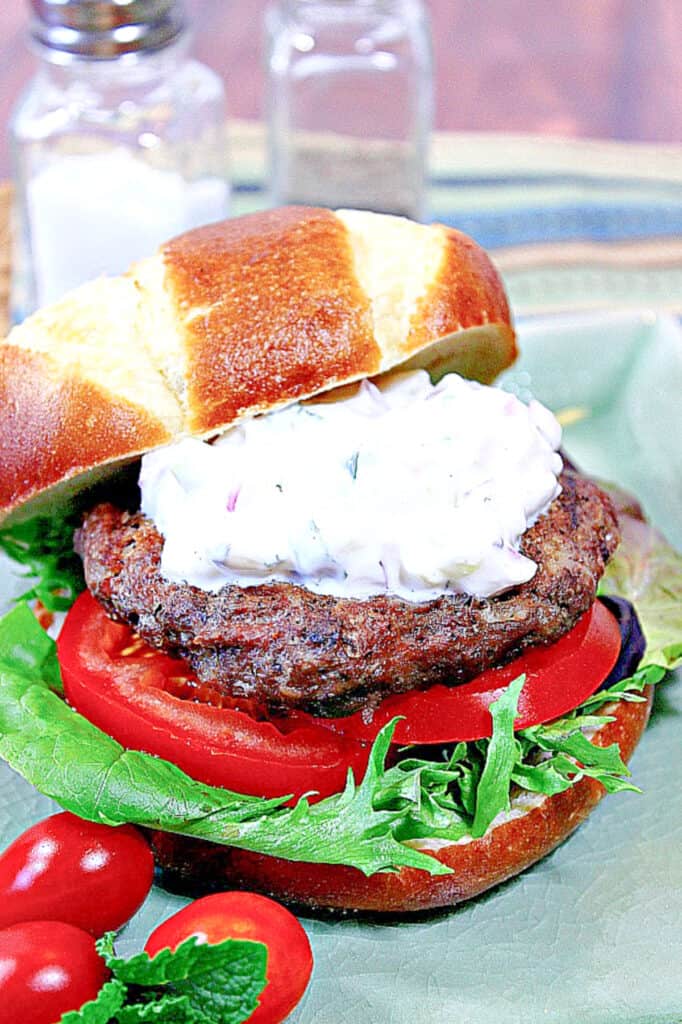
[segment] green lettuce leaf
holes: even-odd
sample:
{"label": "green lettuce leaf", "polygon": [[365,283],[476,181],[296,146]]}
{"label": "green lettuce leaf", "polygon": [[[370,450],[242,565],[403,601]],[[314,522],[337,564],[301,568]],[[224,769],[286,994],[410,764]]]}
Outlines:
{"label": "green lettuce leaf", "polygon": [[[375,741],[363,781],[358,786],[350,773],[344,792],[312,804],[303,798],[292,808],[283,806],[288,796],[269,800],[246,796],[196,782],[169,761],[125,748],[66,705],[36,668],[38,657],[27,652],[44,647],[46,635],[31,614],[15,608],[0,624],[0,690],[0,754],[36,788],[82,818],[109,824],[129,822],[299,861],[351,865],[368,874],[412,865],[438,875],[449,870],[433,859],[400,843],[394,833],[403,812],[387,806],[383,798],[384,764],[395,723],[387,724]],[[17,616],[22,615],[25,653],[19,657],[15,646],[5,644],[6,635],[14,635]]]}
{"label": "green lettuce leaf", "polygon": [[502,696],[490,706],[493,723],[492,737],[487,745],[485,762],[476,793],[476,802],[471,834],[475,837],[483,836],[492,822],[500,812],[510,809],[510,783],[515,765],[519,758],[518,747],[514,732],[514,724],[519,698],[525,679],[523,675],[512,681]]}
{"label": "green lettuce leaf", "polygon": [[562,792],[586,777],[599,781],[608,792],[629,791],[640,792],[629,780],[630,772],[622,760],[618,745],[614,743],[607,747],[600,747],[590,742],[584,730],[598,729],[613,719],[613,715],[595,715],[596,710],[620,700],[633,702],[644,701],[643,690],[663,680],[665,672],[660,666],[650,665],[639,670],[630,678],[618,681],[610,687],[599,691],[564,718],[523,730],[516,734],[522,750],[522,758],[513,768],[512,781],[523,789],[548,795]]}
{"label": "green lettuce leaf", "polygon": [[26,577],[31,579],[31,585],[18,600],[39,599],[49,611],[66,611],[85,586],[80,558],[73,551],[73,533],[79,522],[79,517],[73,513],[61,516],[37,517],[0,529],[0,549],[16,562],[27,568]]}
{"label": "green lettuce leaf", "polygon": [[43,680],[49,688],[58,693],[63,693],[61,673],[55,644],[43,629],[39,626],[33,613],[25,603],[17,605],[0,620],[0,642],[2,646],[0,653],[0,661],[20,673]]}
{"label": "green lettuce leaf", "polygon": [[661,533],[644,520],[637,504],[629,495],[613,486],[599,483],[609,493],[617,508],[622,535],[621,543],[609,564],[600,585],[600,593],[618,595],[630,601],[635,607],[645,635],[647,646],[642,665],[658,665],[668,670],[682,664],[682,555],[667,542]]}
{"label": "green lettuce leaf", "polygon": [[358,785],[350,773],[344,791],[313,804],[303,798],[293,807],[285,806],[288,797],[263,799],[201,784],[166,760],[125,748],[66,705],[58,694],[53,645],[27,608],[19,605],[0,621],[0,754],[42,792],[83,818],[110,824],[130,822],[296,861],[351,865],[369,875],[410,865],[436,875],[450,872],[448,868],[405,842],[434,836],[455,841],[466,835],[482,836],[498,814],[508,808],[512,785],[543,793],[559,792],[586,776],[597,779],[610,791],[633,788],[616,746],[603,749],[589,742],[583,730],[604,724],[609,716],[594,713],[613,700],[641,700],[643,688],[664,676],[663,669],[653,665],[593,696],[563,720],[514,733],[514,718],[524,677],[517,678],[491,708],[493,727],[491,739],[455,744],[440,761],[407,756],[391,767],[385,767],[395,722],[387,724],[375,740],[364,778]]}

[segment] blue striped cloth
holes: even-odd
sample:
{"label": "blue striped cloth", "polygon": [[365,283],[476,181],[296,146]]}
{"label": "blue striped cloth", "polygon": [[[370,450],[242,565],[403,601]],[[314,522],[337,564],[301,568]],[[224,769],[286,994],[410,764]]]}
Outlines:
{"label": "blue striped cloth", "polygon": [[[429,201],[430,218],[460,228],[492,252],[508,287],[512,304],[519,315],[601,308],[643,308],[682,314],[682,146],[564,139],[518,135],[437,133],[433,139]],[[234,213],[266,207],[264,133],[259,124],[240,122],[232,127]]]}

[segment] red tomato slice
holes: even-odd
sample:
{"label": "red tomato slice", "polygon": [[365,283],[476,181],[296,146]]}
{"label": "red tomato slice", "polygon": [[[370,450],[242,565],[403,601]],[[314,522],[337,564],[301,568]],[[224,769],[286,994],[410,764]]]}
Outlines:
{"label": "red tomato slice", "polygon": [[86,591],[78,598],[66,618],[57,645],[67,701],[77,710],[127,748],[145,751],[170,760],[198,781],[252,795],[277,796],[315,791],[322,797],[343,789],[349,766],[358,779],[364,775],[369,747],[318,725],[313,721],[259,720],[239,708],[249,704],[224,698],[216,689],[198,682],[185,663],[156,651],[135,637],[127,627],[112,622],[95,599]]}
{"label": "red tomato slice", "polygon": [[314,720],[347,737],[370,742],[381,728],[395,716],[404,716],[394,732],[394,742],[401,744],[426,744],[479,739],[491,735],[490,704],[499,698],[511,681],[525,673],[526,679],[519,701],[516,728],[520,729],[556,718],[569,712],[597,690],[617,661],[621,643],[620,631],[615,618],[598,600],[569,633],[550,646],[532,649],[505,666],[486,671],[470,682],[452,687],[438,685],[426,690],[388,697],[377,708],[371,720],[361,713],[343,718]]}
{"label": "red tomato slice", "polygon": [[361,712],[342,718],[324,719],[297,712],[287,718],[270,720],[250,701],[227,698],[209,683],[200,683],[184,663],[148,647],[126,627],[110,621],[102,608],[87,591],[78,598],[66,619],[57,643],[67,699],[81,713],[125,746],[155,754],[173,762],[197,780],[249,794],[267,796],[315,792],[323,796],[342,790],[349,766],[358,780],[364,775],[369,746],[381,727],[396,716],[403,716],[394,733],[395,744],[426,744],[478,739],[491,734],[491,717],[488,709],[513,679],[524,672],[526,681],[520,697],[516,728],[526,727],[564,715],[597,690],[617,660],[621,639],[617,621],[598,601],[566,636],[549,647],[532,649],[506,666],[485,672],[471,682],[453,687],[439,685],[423,691],[388,697],[378,706],[370,720]]}

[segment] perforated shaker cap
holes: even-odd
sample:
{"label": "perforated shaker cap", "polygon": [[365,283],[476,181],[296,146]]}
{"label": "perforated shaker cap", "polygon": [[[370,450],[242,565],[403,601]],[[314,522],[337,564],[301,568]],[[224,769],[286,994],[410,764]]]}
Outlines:
{"label": "perforated shaker cap", "polygon": [[33,11],[30,31],[32,39],[41,47],[64,54],[93,59],[112,59],[128,53],[162,48],[178,37],[186,25],[181,0],[30,0]]}

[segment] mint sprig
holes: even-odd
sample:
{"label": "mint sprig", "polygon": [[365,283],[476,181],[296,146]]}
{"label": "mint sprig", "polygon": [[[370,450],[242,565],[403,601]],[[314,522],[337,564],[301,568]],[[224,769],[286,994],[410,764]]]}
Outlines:
{"label": "mint sprig", "polygon": [[217,944],[200,944],[194,935],[181,943],[175,951],[164,949],[151,959],[145,951],[126,959],[117,957],[114,948],[114,933],[108,933],[97,942],[97,950],[111,973],[111,978],[102,987],[97,997],[77,1010],[63,1014],[58,1024],[242,1024],[254,1011],[266,983],[267,946],[257,941],[229,939]]}
{"label": "mint sprig", "polygon": [[126,995],[126,986],[116,978],[112,978],[103,985],[95,999],[87,1002],[78,1010],[68,1011],[61,1016],[59,1024],[108,1024],[112,1019],[117,1020],[119,1012],[123,1006]]}
{"label": "mint sprig", "polygon": [[137,1002],[125,1004],[116,1016],[116,1024],[205,1024],[206,1018],[195,1011],[186,996],[180,996],[156,993],[140,994]]}
{"label": "mint sprig", "polygon": [[116,957],[111,932],[97,942],[98,951],[117,982],[125,987],[125,1009],[117,1011],[119,1024],[162,1020],[181,1024],[239,1024],[253,1013],[266,982],[267,947],[257,941],[228,939],[218,944],[200,943],[195,936],[189,937],[174,950],[163,949],[152,958],[144,951],[128,959]]}

